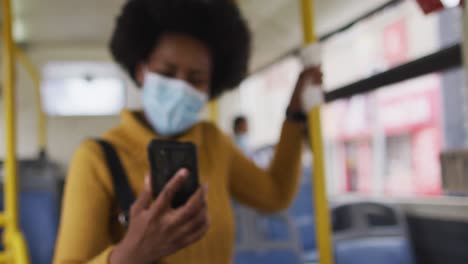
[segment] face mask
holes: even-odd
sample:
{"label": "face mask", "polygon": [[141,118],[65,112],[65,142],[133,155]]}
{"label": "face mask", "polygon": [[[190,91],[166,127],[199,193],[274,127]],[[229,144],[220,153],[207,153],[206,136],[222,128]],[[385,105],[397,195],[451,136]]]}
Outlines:
{"label": "face mask", "polygon": [[238,147],[243,151],[245,152],[248,151],[249,144],[249,140],[247,134],[239,134],[235,136],[235,142]]}
{"label": "face mask", "polygon": [[142,97],[143,107],[147,118],[149,122],[159,135],[164,136],[169,136],[181,133],[189,129],[200,120],[200,112],[208,100],[208,96],[192,87],[191,85],[184,81],[165,77],[156,73],[146,72],[143,86]]}

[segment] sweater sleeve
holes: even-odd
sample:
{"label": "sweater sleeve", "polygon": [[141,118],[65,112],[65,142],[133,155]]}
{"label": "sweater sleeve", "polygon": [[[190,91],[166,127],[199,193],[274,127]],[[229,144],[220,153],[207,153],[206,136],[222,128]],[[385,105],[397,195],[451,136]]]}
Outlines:
{"label": "sweater sleeve", "polygon": [[262,211],[269,212],[279,211],[288,207],[294,198],[297,188],[299,180],[302,146],[303,130],[300,124],[287,121],[283,125],[280,140],[276,148],[274,156],[269,168],[266,170],[262,170],[246,157],[231,143],[229,147],[231,152],[229,176],[230,190],[233,197],[239,201]]}
{"label": "sweater sleeve", "polygon": [[54,263],[108,263],[109,255],[112,249],[112,245],[110,231],[110,219],[112,207],[111,190],[104,185],[102,179],[103,174],[99,175],[98,171],[102,173],[105,165],[101,154],[97,144],[90,141],[81,145],[75,154],[67,177],[62,208],[61,222],[58,235],[54,259]]}

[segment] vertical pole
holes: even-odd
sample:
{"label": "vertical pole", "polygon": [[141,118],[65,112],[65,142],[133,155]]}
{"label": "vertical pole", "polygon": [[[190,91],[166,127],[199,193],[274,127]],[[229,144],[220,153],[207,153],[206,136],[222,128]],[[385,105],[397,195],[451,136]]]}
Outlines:
{"label": "vertical pole", "polygon": [[3,102],[4,106],[6,154],[5,163],[4,198],[5,204],[5,230],[4,235],[5,243],[6,259],[11,260],[15,263],[25,264],[29,262],[25,243],[18,225],[18,182],[17,171],[16,148],[16,111],[15,107],[16,103],[15,90],[15,72],[16,68],[15,61],[15,50],[12,35],[12,9],[10,0],[2,0],[2,13],[3,21],[2,36],[3,80],[3,87],[4,95]]}
{"label": "vertical pole", "polygon": [[15,54],[17,58],[27,72],[34,86],[36,96],[36,103],[38,119],[37,130],[38,142],[38,146],[39,154],[45,153],[47,146],[47,117],[44,111],[42,102],[41,97],[40,87],[41,83],[41,78],[39,72],[36,67],[25,53],[19,48],[15,46]]}
{"label": "vertical pole", "polygon": [[[318,246],[320,264],[334,264],[332,247],[331,230],[329,210],[326,190],[324,157],[323,148],[323,141],[321,127],[321,112],[319,107],[315,107],[309,115],[309,124],[310,142],[312,143],[313,159],[313,164],[314,172],[312,182],[313,180],[316,224],[316,233]],[[309,45],[317,41],[315,34],[314,25],[314,17],[313,0],[301,0],[302,15],[303,23],[304,44]]]}
{"label": "vertical pole", "polygon": [[10,0],[2,0],[3,19],[4,21],[2,32],[3,32],[3,75],[4,105],[5,131],[6,154],[5,167],[5,183],[4,188],[6,217],[7,219],[7,226],[15,230],[18,228],[17,209],[17,171],[16,148],[16,112],[15,105],[16,101],[15,90],[15,70],[14,45],[12,37],[12,21]]}
{"label": "vertical pole", "polygon": [[209,103],[209,107],[210,121],[217,125],[218,122],[218,109],[219,105],[218,100],[214,100]]}

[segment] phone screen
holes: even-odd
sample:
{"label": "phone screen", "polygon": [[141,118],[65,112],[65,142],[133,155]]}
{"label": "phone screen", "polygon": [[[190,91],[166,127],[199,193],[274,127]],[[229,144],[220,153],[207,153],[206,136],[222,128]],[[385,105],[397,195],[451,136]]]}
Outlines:
{"label": "phone screen", "polygon": [[154,197],[157,197],[164,187],[180,169],[185,168],[189,171],[190,175],[184,182],[177,193],[173,203],[173,207],[178,207],[184,204],[198,188],[198,176],[196,148],[194,144],[190,143],[185,143],[166,141],[155,140],[150,144],[149,153],[151,169],[153,193]]}

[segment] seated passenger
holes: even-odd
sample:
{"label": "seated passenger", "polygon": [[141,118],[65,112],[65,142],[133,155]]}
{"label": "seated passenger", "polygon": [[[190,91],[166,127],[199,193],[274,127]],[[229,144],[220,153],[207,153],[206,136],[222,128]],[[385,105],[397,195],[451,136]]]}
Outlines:
{"label": "seated passenger", "polygon": [[[307,79],[319,82],[319,69],[305,70],[299,79],[289,106],[290,116],[285,120],[274,160],[268,170],[262,170],[243,155],[227,136],[211,123],[200,122],[199,113],[209,100],[215,99],[225,91],[236,87],[246,76],[250,51],[250,36],[245,21],[232,1],[174,0],[133,0],[126,3],[118,19],[110,44],[110,49],[115,61],[121,65],[140,89],[143,105],[142,111],[123,110],[120,123],[101,137],[111,143],[116,150],[136,199],[131,209],[128,228],[118,221],[118,194],[114,191],[112,177],[104,154],[99,144],[91,139],[85,142],[77,149],[70,167],[65,190],[61,220],[54,263],[67,263],[229,263],[233,262],[234,224],[230,197],[260,210],[271,212],[286,208],[293,199],[299,180],[302,139],[305,127],[304,121],[292,113],[302,113],[300,95]],[[181,169],[164,189],[162,194],[152,201],[148,174],[150,170],[146,146],[155,138],[195,142],[198,150],[200,181],[203,185],[184,206],[174,209],[170,205],[171,199],[179,186],[189,176],[187,170]]]}
{"label": "seated passenger", "polygon": [[234,141],[239,148],[247,155],[249,154],[250,150],[250,144],[248,136],[249,130],[248,121],[246,117],[241,115],[236,117],[235,116],[233,123],[233,131]]}

